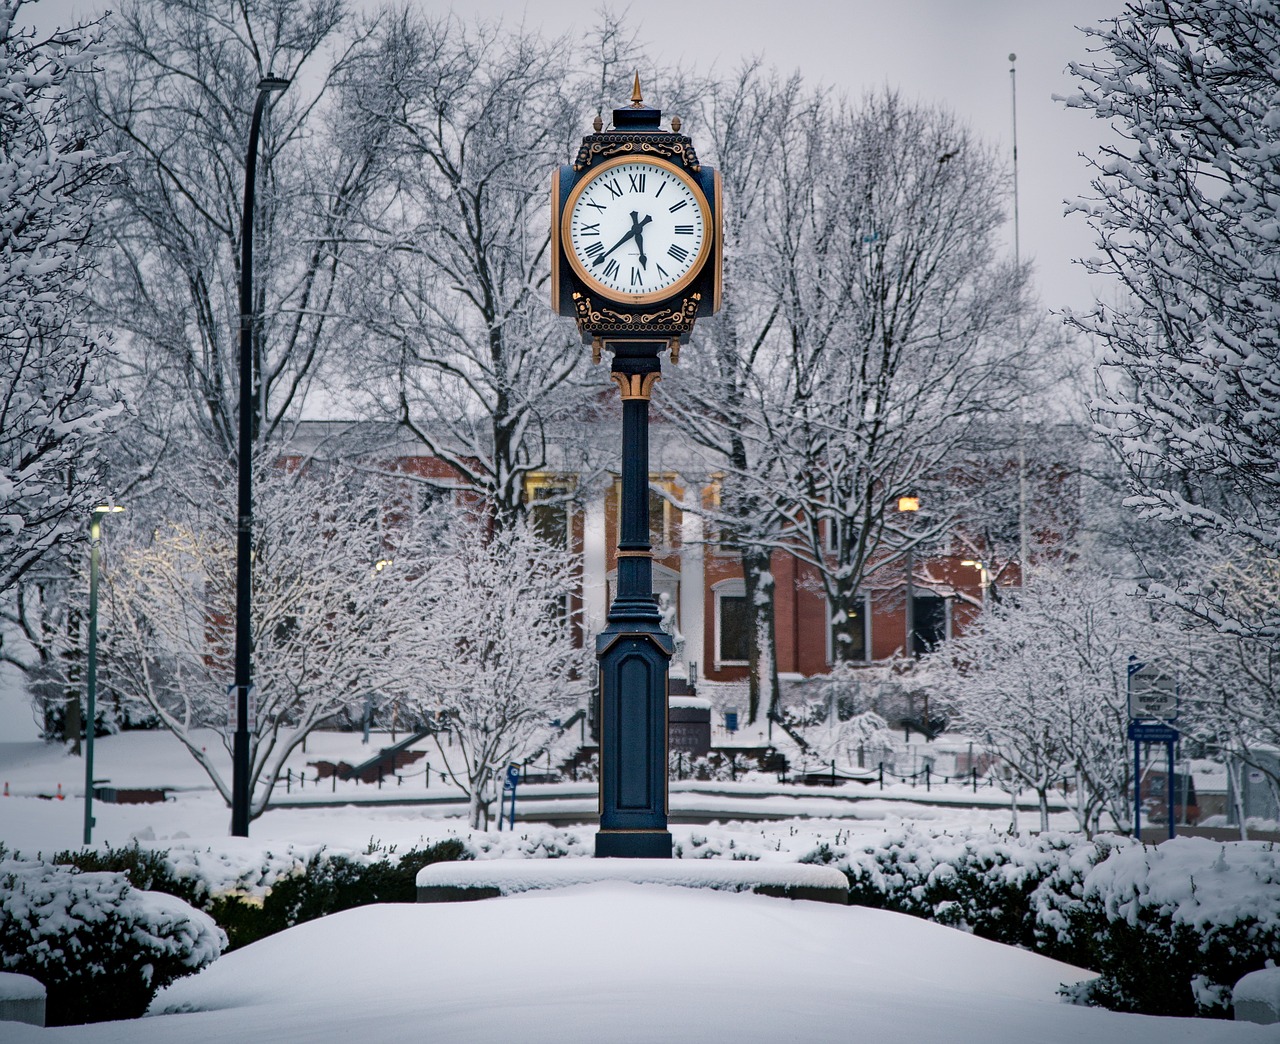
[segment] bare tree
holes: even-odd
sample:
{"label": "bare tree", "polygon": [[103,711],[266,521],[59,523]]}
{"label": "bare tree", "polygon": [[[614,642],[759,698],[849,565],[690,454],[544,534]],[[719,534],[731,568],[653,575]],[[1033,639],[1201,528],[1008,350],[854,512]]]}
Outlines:
{"label": "bare tree", "polygon": [[435,739],[447,773],[469,797],[469,823],[478,829],[487,825],[488,804],[497,797],[496,784],[505,768],[536,753],[553,734],[553,719],[561,719],[589,693],[589,652],[577,647],[567,607],[576,583],[573,556],[540,540],[528,523],[518,520],[492,534],[476,514],[458,512],[446,529],[419,586],[420,625],[399,633],[396,653],[427,667],[420,675],[424,710],[436,710],[447,729],[447,740],[438,732]]}
{"label": "bare tree", "polygon": [[705,456],[706,472],[723,474],[715,503],[681,505],[707,516],[711,542],[738,556],[742,567],[747,605],[752,616],[748,642],[749,722],[757,721],[761,703],[770,717],[778,712],[778,674],[775,650],[773,583],[770,559],[781,538],[776,488],[768,471],[771,462],[750,433],[763,425],[765,378],[774,357],[771,340],[780,310],[775,278],[775,256],[769,231],[803,199],[785,170],[792,152],[801,147],[823,115],[822,98],[804,90],[799,76],[782,79],[751,62],[729,81],[710,85],[700,107],[709,138],[708,151],[724,181],[725,284],[731,289],[720,316],[700,324],[691,346],[657,404]]}
{"label": "bare tree", "polygon": [[82,101],[108,147],[127,154],[126,175],[114,189],[103,270],[92,291],[98,315],[120,333],[120,384],[146,405],[128,442],[138,455],[133,474],[122,468],[122,483],[149,477],[159,459],[194,441],[201,456],[234,460],[237,444],[240,247],[245,148],[258,82],[268,72],[294,81],[272,106],[264,123],[258,159],[258,204],[255,210],[254,432],[258,445],[284,433],[337,348],[350,340],[332,313],[340,260],[349,249],[353,216],[378,182],[378,126],[357,120],[344,103],[351,66],[366,36],[354,30],[342,0],[248,0],[229,6],[206,0],[126,1],[114,19],[101,74],[85,86]]}
{"label": "bare tree", "polygon": [[[253,617],[256,711],[250,723],[250,816],[256,818],[264,812],[284,763],[310,732],[349,710],[361,708],[367,696],[403,688],[422,673],[409,648],[392,649],[392,640],[421,619],[412,591],[417,572],[409,565],[427,555],[412,517],[406,515],[390,533],[383,523],[389,490],[343,470],[285,463],[261,471],[257,479],[260,505],[253,577]],[[235,528],[224,512],[210,507],[227,476],[206,473],[198,488],[191,473],[188,501],[153,533],[134,525],[130,545],[116,552],[114,568],[107,574],[108,608],[104,654],[111,688],[118,699],[144,708],[183,743],[230,806],[231,784],[207,753],[195,729],[221,728],[229,752],[227,683],[234,646]]]}
{"label": "bare tree", "polygon": [[952,640],[926,660],[921,679],[951,703],[958,722],[1005,764],[1018,784],[1035,790],[1040,800],[1042,829],[1046,826],[1048,790],[1069,776],[1072,809],[1084,831],[1094,833],[1107,813],[1121,830],[1131,827],[1131,761],[1127,738],[1129,657],[1158,663],[1172,674],[1185,662],[1185,645],[1176,632],[1154,616],[1135,586],[1084,564],[1043,563],[1037,570],[1035,583],[1022,591],[1018,603],[992,606],[962,638]]}
{"label": "bare tree", "polygon": [[370,70],[356,103],[364,118],[387,127],[394,181],[367,211],[369,246],[357,262],[353,307],[369,337],[365,386],[374,408],[402,423],[468,487],[481,494],[504,526],[523,512],[525,475],[548,467],[548,433],[553,425],[583,404],[575,379],[583,367],[584,353],[573,325],[553,319],[547,308],[548,261],[547,172],[565,159],[580,122],[563,74],[564,43],[447,18],[431,21],[406,8],[387,21],[375,50],[360,61]]}
{"label": "bare tree", "polygon": [[0,596],[6,597],[42,562],[51,563],[72,537],[84,530],[93,498],[101,495],[104,464],[98,441],[122,406],[103,384],[109,340],[89,325],[83,302],[91,265],[86,247],[115,160],[73,119],[65,96],[70,85],[83,77],[97,50],[98,26],[82,26],[44,38],[18,24],[21,0],[5,0],[0,9]]}
{"label": "bare tree", "polygon": [[[1098,234],[1100,256],[1084,261],[1090,270],[1116,277],[1120,298],[1070,321],[1106,344],[1106,387],[1096,404],[1097,429],[1113,444],[1129,470],[1131,502],[1141,513],[1241,549],[1248,559],[1280,556],[1280,400],[1275,377],[1280,368],[1280,282],[1277,278],[1275,207],[1280,175],[1273,158],[1280,133],[1273,113],[1274,71],[1280,59],[1280,14],[1274,4],[1229,0],[1206,4],[1175,0],[1128,2],[1118,17],[1086,32],[1095,57],[1070,65],[1081,90],[1065,100],[1117,128],[1123,140],[1103,146],[1093,162],[1093,196],[1076,204]],[[1211,590],[1189,578],[1185,586],[1155,588],[1155,595],[1204,618],[1226,633],[1276,642],[1280,635],[1278,606],[1246,619],[1239,617]]]}

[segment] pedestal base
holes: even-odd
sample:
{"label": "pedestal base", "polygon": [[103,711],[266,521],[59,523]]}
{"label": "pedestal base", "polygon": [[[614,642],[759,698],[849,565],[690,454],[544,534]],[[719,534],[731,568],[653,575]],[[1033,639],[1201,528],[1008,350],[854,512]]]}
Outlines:
{"label": "pedestal base", "polygon": [[666,830],[601,830],[596,834],[595,857],[600,858],[626,858],[669,859],[672,855],[672,835]]}

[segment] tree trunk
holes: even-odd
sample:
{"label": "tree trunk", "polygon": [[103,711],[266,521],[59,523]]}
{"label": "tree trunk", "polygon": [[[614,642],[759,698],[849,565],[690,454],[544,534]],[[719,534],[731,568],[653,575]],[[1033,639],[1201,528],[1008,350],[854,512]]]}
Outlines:
{"label": "tree trunk", "polygon": [[744,549],[741,555],[746,597],[751,619],[748,650],[748,665],[749,699],[747,721],[752,724],[757,722],[762,696],[765,704],[767,716],[772,717],[777,714],[779,693],[776,648],[774,581],[770,568],[770,554],[767,549],[751,548]]}
{"label": "tree trunk", "polygon": [[832,656],[834,662],[863,662],[867,657],[865,638],[865,622],[862,614],[864,608],[854,589],[838,584],[835,590],[835,597],[831,608]]}

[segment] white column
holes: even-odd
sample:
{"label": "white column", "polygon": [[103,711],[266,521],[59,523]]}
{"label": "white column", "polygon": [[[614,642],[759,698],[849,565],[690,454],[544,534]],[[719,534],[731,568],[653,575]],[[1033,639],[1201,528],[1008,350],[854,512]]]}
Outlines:
{"label": "white column", "polygon": [[584,509],[583,546],[583,600],[585,623],[588,637],[598,633],[606,626],[607,604],[605,497],[608,489],[607,485],[603,490],[597,487],[589,492]]}
{"label": "white column", "polygon": [[705,677],[707,666],[703,653],[704,637],[705,578],[704,567],[703,519],[690,513],[684,513],[682,519],[680,604],[679,609],[680,626],[685,640],[684,659],[698,663],[698,677]]}

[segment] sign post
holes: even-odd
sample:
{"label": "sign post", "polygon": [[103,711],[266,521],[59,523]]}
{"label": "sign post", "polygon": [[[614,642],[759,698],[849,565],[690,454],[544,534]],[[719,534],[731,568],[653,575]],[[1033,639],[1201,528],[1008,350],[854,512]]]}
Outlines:
{"label": "sign post", "polygon": [[1180,733],[1169,723],[1177,719],[1177,680],[1164,674],[1152,665],[1140,662],[1130,655],[1127,672],[1129,715],[1128,737],[1134,744],[1134,838],[1141,841],[1141,781],[1142,771],[1141,750],[1144,743],[1165,743],[1167,752],[1167,810],[1168,836],[1171,840],[1176,835],[1175,814],[1174,749]]}
{"label": "sign post", "polygon": [[513,763],[508,766],[505,775],[501,798],[499,799],[498,816],[498,830],[501,831],[503,821],[507,795],[510,794],[510,807],[508,823],[510,829],[514,831],[516,803],[516,790],[519,779],[519,766]]}

